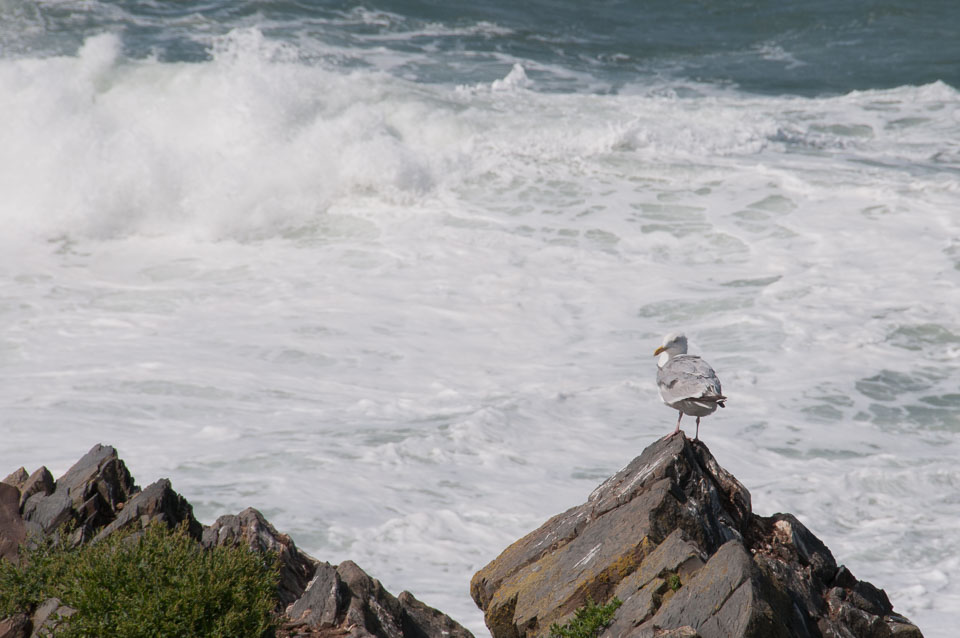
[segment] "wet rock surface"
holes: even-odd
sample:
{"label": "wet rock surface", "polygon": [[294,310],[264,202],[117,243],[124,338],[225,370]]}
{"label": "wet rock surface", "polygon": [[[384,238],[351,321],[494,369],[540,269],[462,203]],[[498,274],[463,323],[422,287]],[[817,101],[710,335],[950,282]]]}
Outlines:
{"label": "wet rock surface", "polygon": [[552,623],[564,623],[587,601],[606,602],[617,596],[623,603],[600,638],[650,638],[664,636],[715,638],[922,638],[918,628],[894,612],[884,591],[855,577],[835,560],[828,548],[794,516],[785,513],[763,518],[752,513],[749,490],[719,465],[704,444],[679,435],[657,441],[626,467],[599,486],[583,504],[560,514],[506,549],[501,555],[474,575],[470,590],[494,638],[530,638],[547,634]]}

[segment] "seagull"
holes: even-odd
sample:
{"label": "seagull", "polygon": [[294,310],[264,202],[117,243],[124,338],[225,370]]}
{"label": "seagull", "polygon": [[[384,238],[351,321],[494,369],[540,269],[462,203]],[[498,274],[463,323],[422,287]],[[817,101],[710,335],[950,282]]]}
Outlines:
{"label": "seagull", "polygon": [[666,405],[680,411],[675,431],[668,436],[672,437],[680,432],[680,422],[684,414],[696,417],[697,432],[694,440],[698,440],[700,417],[712,414],[719,407],[724,407],[726,398],[722,393],[720,381],[712,367],[698,356],[687,354],[687,337],[683,334],[670,333],[665,336],[662,345],[655,350],[654,356],[659,355],[657,381],[660,397]]}

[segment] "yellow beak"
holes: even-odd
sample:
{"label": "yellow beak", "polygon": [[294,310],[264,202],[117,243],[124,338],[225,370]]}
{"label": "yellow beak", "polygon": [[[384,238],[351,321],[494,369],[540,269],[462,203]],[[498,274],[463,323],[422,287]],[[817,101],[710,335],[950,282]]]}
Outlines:
{"label": "yellow beak", "polygon": [[656,349],[653,354],[656,356],[660,354],[665,351],[665,348],[662,346]]}

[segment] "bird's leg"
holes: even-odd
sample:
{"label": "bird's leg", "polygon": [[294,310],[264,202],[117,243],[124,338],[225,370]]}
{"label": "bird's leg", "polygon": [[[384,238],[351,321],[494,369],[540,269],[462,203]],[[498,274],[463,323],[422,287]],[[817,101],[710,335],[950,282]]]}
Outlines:
{"label": "bird's leg", "polygon": [[696,419],[696,428],[695,441],[698,440],[699,426],[700,422],[700,418],[699,415]]}
{"label": "bird's leg", "polygon": [[679,416],[675,430],[671,433],[662,438],[665,440],[670,439],[680,433],[680,420],[682,419],[683,413],[682,411],[677,411],[679,412]]}

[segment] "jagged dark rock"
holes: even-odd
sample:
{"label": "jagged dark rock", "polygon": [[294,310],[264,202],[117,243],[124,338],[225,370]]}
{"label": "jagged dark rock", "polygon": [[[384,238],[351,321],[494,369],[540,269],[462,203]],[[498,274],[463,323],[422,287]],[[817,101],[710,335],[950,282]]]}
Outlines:
{"label": "jagged dark rock", "polygon": [[299,550],[289,536],[279,533],[256,509],[248,508],[236,515],[223,515],[212,525],[203,529],[201,542],[204,547],[242,545],[260,553],[271,552],[277,555],[280,562],[280,582],[278,588],[279,605],[284,608],[302,596],[315,572],[317,561]]}
{"label": "jagged dark rock", "polygon": [[194,518],[192,507],[183,496],[174,491],[168,479],[160,479],[142,491],[135,494],[122,508],[111,523],[99,531],[93,539],[95,542],[118,530],[133,526],[141,529],[152,523],[163,523],[172,529],[185,522],[187,531],[195,540],[200,540],[202,533],[202,525]]}
{"label": "jagged dark rock", "polygon": [[287,616],[290,620],[289,627],[309,626],[317,629],[334,627],[337,623],[339,612],[344,608],[341,590],[342,584],[336,568],[328,563],[321,563],[315,567],[315,574],[302,596],[287,607],[286,612]]}
{"label": "jagged dark rock", "polygon": [[55,486],[55,482],[52,475],[46,467],[41,467],[28,477],[18,488],[21,494],[20,499],[20,507],[22,508],[28,498],[36,494],[48,495],[54,492]]}
{"label": "jagged dark rock", "polygon": [[447,615],[431,607],[416,599],[414,595],[407,591],[403,591],[397,596],[403,610],[402,625],[404,638],[432,638],[436,637],[451,638],[473,638],[471,633]]}
{"label": "jagged dark rock", "polygon": [[347,635],[356,638],[473,638],[472,634],[448,616],[426,605],[405,590],[396,598],[377,581],[349,559],[336,566],[325,563],[319,564],[313,579],[303,596],[287,608],[288,621],[279,636]]}
{"label": "jagged dark rock", "polygon": [[752,513],[749,491],[719,465],[704,444],[678,435],[655,442],[630,464],[597,488],[585,503],[555,517],[515,543],[473,577],[470,590],[494,638],[531,638],[545,635],[552,623],[567,621],[589,598],[600,603],[616,596],[624,601],[601,638],[652,638],[662,636],[726,638],[922,638],[920,630],[893,611],[884,591],[856,578],[837,562],[823,543],[791,514],[760,517]]}
{"label": "jagged dark rock", "polygon": [[47,478],[49,472],[43,467],[21,483],[21,513],[29,531],[40,536],[56,532],[66,522],[74,525],[74,542],[79,543],[91,537],[93,532],[112,522],[118,509],[138,490],[126,467],[118,457],[114,448],[97,444],[51,486]]}
{"label": "jagged dark rock", "polygon": [[[98,541],[122,529],[138,530],[158,521],[172,528],[182,524],[201,546],[209,548],[219,545],[244,545],[254,552],[275,554],[280,562],[280,580],[277,591],[277,609],[288,614],[278,637],[309,636],[364,638],[473,638],[469,632],[445,614],[422,603],[406,590],[396,597],[350,560],[336,566],[320,562],[298,549],[290,537],[277,531],[258,511],[250,507],[236,515],[224,515],[207,528],[195,520],[191,504],[173,489],[169,479],[160,479],[140,492],[114,448],[97,445],[55,482],[44,467],[29,475],[22,467],[0,482],[0,560],[19,561],[18,547],[30,536],[47,537],[59,534],[65,523],[73,524],[69,542],[74,545]],[[73,610],[52,598],[33,609],[0,620],[0,638],[23,638],[53,635]]]}

